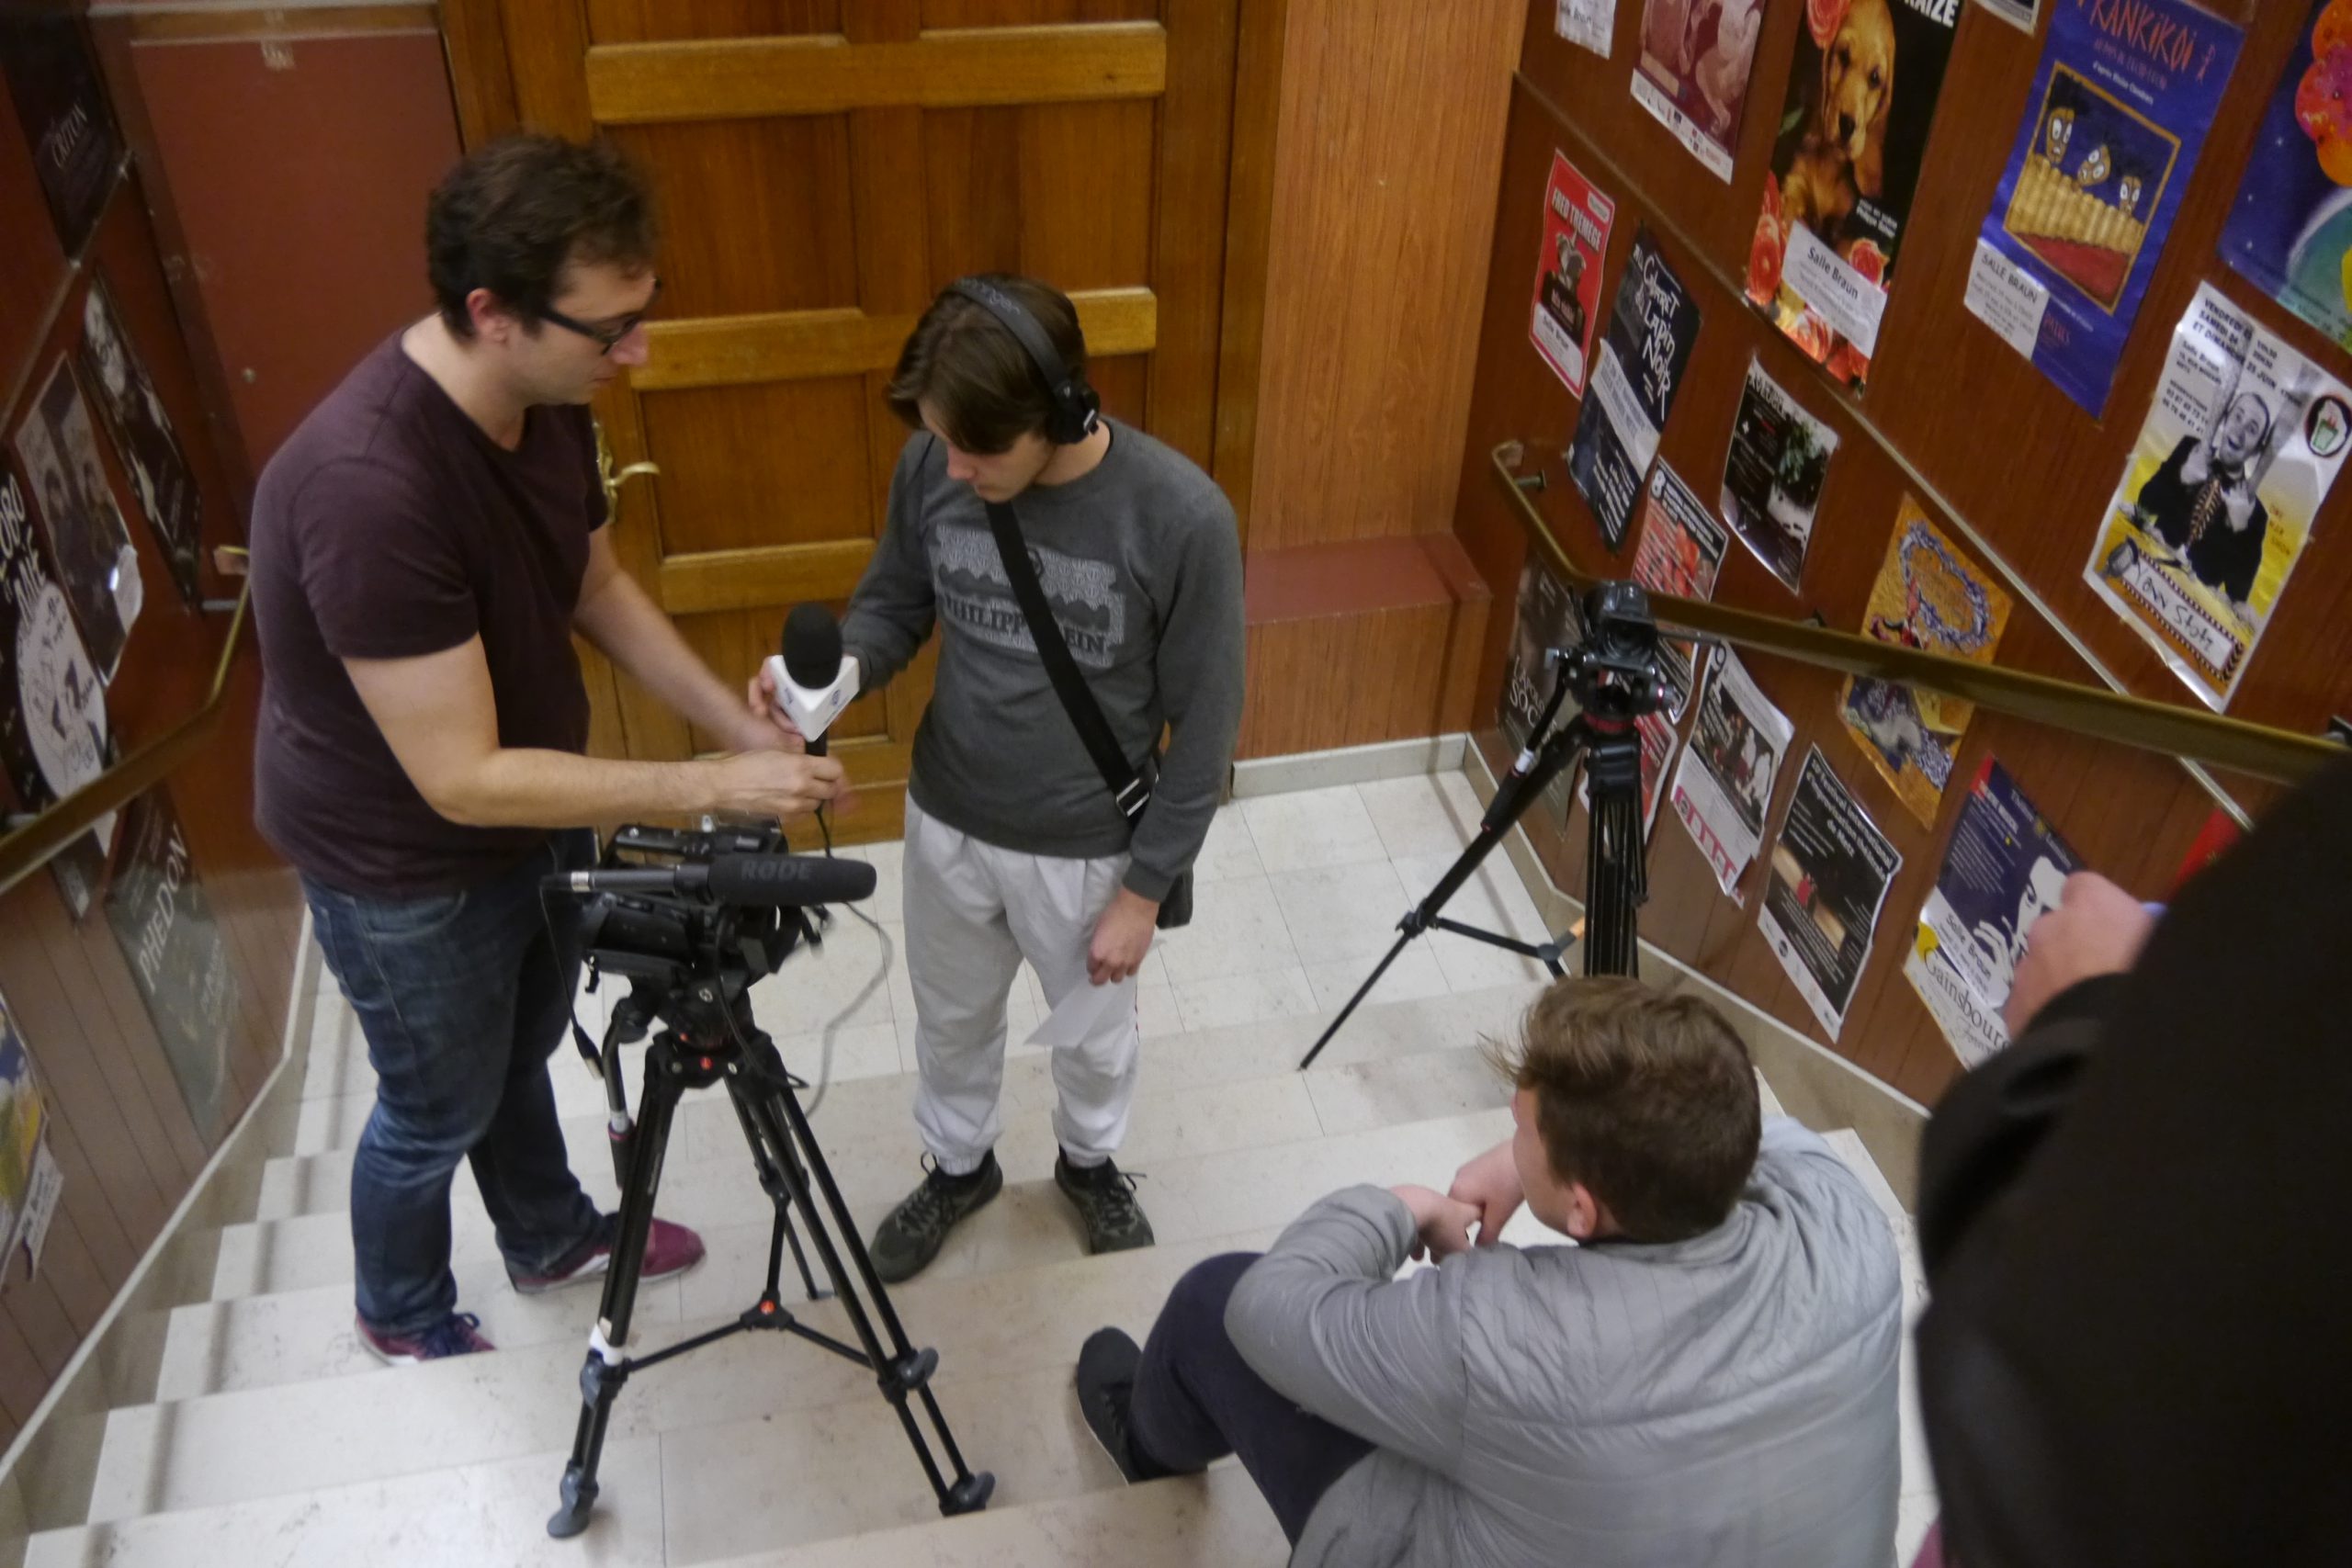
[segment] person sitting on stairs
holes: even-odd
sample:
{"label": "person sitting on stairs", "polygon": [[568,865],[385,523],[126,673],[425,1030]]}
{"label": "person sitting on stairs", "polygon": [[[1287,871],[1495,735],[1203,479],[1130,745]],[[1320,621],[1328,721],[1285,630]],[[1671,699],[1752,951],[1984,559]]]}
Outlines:
{"label": "person sitting on stairs", "polygon": [[[1898,1483],[1899,1268],[1892,1234],[1860,1179],[1823,1140],[1782,1117],[1762,1125],[1755,1074],[1743,1042],[1709,1001],[1622,977],[1560,980],[1531,1005],[1516,1044],[1492,1053],[1513,1084],[1514,1136],[1463,1166],[1449,1191],[1357,1185],[1317,1201],[1265,1252],[1209,1258],[1181,1279],[1142,1347],[1114,1327],[1088,1338],[1076,1369],[1081,1414],[1129,1482],[1194,1472],[1237,1451],[1293,1544],[1295,1565],[1743,1565],[1747,1568],[1881,1568],[1893,1558]],[[1515,1247],[1498,1236],[1521,1204],[1567,1241]],[[1437,1266],[1397,1273],[1426,1252]]]}

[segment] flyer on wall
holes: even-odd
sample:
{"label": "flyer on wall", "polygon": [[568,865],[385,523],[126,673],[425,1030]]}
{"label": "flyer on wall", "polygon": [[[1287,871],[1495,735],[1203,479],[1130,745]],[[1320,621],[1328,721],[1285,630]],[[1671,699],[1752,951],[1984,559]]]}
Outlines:
{"label": "flyer on wall", "polygon": [[1962,807],[1937,882],[1923,908],[1905,974],[1965,1067],[1975,1066],[2008,1043],[2003,1016],[2031,925],[2041,914],[2057,906],[2066,878],[2083,866],[2079,858],[1993,758],[1984,758]]}
{"label": "flyer on wall", "polygon": [[1735,653],[1726,648],[1718,652],[1699,704],[1691,737],[1674,775],[1672,796],[1675,809],[1713,868],[1720,886],[1736,902],[1745,903],[1739,885],[1757,853],[1779,768],[1794,733],[1790,720],[1761,694]]}
{"label": "flyer on wall", "polygon": [[1557,35],[1580,47],[1607,58],[1611,52],[1615,18],[1616,0],[1556,0],[1555,21]]}
{"label": "flyer on wall", "polygon": [[1770,856],[1770,869],[1758,923],[1774,954],[1830,1037],[1837,1039],[1869,955],[1880,913],[1903,859],[1832,769],[1817,745],[1808,749],[1778,841]]}
{"label": "flyer on wall", "polygon": [[[1498,725],[1514,750],[1525,750],[1540,713],[1554,689],[1554,673],[1544,663],[1547,650],[1573,646],[1581,637],[1581,615],[1564,582],[1532,554],[1520,576],[1513,643],[1499,702]],[[1542,799],[1554,811],[1553,826],[1563,827],[1570,812],[1570,768],[1550,784]],[[1580,710],[1572,697],[1564,700],[1555,722],[1564,725]]]}
{"label": "flyer on wall", "polygon": [[1951,53],[1961,0],[1807,0],[1747,268],[1747,299],[1814,361],[1857,392],[1864,388]]}
{"label": "flyer on wall", "polygon": [[[83,645],[31,515],[26,491],[14,472],[0,468],[0,662],[6,666],[0,683],[0,761],[21,806],[38,811],[70,795],[102,773],[110,753],[104,687]],[[86,913],[104,881],[116,816],[109,814],[51,859],[51,872],[76,922]]]}
{"label": "flyer on wall", "polygon": [[2352,348],[2352,6],[2342,0],[2313,0],[2267,110],[2244,180],[2222,236],[2222,252],[2230,265],[2341,346]]}
{"label": "flyer on wall", "polygon": [[142,602],[143,587],[139,562],[99,457],[95,429],[66,361],[61,358],[17,431],[16,446],[32,487],[32,500],[47,532],[50,558],[87,649],[102,679],[111,681]]}
{"label": "flyer on wall", "polygon": [[107,199],[123,150],[108,113],[107,98],[74,7],[0,6],[0,67],[24,133],[62,250],[69,260],[79,256]]}
{"label": "flyer on wall", "polygon": [[[1666,777],[1680,738],[1676,724],[1691,698],[1692,665],[1686,660],[1678,660],[1668,654],[1662,643],[1659,667],[1663,686],[1663,706],[1639,716],[1634,723],[1639,742],[1640,820],[1645,840],[1654,827]],[[1576,797],[1578,804],[1589,810],[1589,771],[1580,770]]]}
{"label": "flyer on wall", "polygon": [[1591,185],[1555,150],[1545,194],[1543,239],[1531,317],[1531,338],[1538,353],[1574,395],[1583,395],[1600,295],[1602,266],[1614,214],[1614,201]]}
{"label": "flyer on wall", "polygon": [[35,1263],[55,1206],[57,1187],[53,1160],[45,1159],[47,1122],[42,1093],[28,1048],[5,997],[0,997],[0,1282],[13,1283],[30,1271],[17,1269],[18,1246],[28,1246]]}
{"label": "flyer on wall", "polygon": [[2209,283],[2202,286],[2176,333],[2156,394],[2086,569],[2086,580],[2209,706],[2225,708],[2297,561],[2352,440],[2352,399],[2345,386],[2266,331]]}
{"label": "flyer on wall", "polygon": [[125,811],[120,863],[106,895],[107,916],[171,1066],[193,1125],[209,1148],[225,1133],[228,1109],[227,1055],[239,1002],[233,970],[208,897],[193,871],[187,841],[164,788],[138,797]]}
{"label": "flyer on wall", "polygon": [[1678,395],[1699,328],[1700,311],[1688,288],[1665,262],[1647,230],[1638,230],[1591,378],[1591,394],[1582,403],[1569,457],[1571,474],[1599,522],[1603,539],[1612,553],[1622,547],[1674,400]]}
{"label": "flyer on wall", "polygon": [[137,357],[104,276],[95,276],[85,300],[81,365],[128,476],[137,506],[164,553],[164,561],[184,600],[192,607],[200,602],[201,501],[185,451],[143,363]]}
{"label": "flyer on wall", "polygon": [[2118,360],[2234,63],[2242,36],[2238,28],[2182,0],[2057,0],[2026,113],[1976,248],[1965,295],[1967,308],[2096,418],[2103,413]]}
{"label": "flyer on wall", "polygon": [[1721,496],[1722,515],[1753,553],[1792,593],[1798,591],[1828,462],[1839,444],[1838,434],[1826,423],[1808,413],[1752,359],[1729,446]]}
{"label": "flyer on wall", "polygon": [[[1632,569],[1633,579],[1651,592],[1711,601],[1729,539],[1725,530],[1663,459],[1653,469],[1643,528]],[[1661,664],[1668,682],[1667,717],[1679,725],[1696,682],[1700,649],[1694,640],[1668,638],[1660,641]]]}
{"label": "flyer on wall", "polygon": [[[1868,599],[1864,631],[1877,640],[1982,663],[1991,663],[2011,610],[2010,597],[1933,526],[1915,499],[1905,494],[1887,556]],[[1945,694],[1883,680],[1849,676],[1838,705],[1845,727],[1922,826],[1933,827],[1973,705]]]}
{"label": "flyer on wall", "polygon": [[1977,0],[1977,4],[1989,12],[2030,35],[2036,30],[2039,18],[2040,0]]}
{"label": "flyer on wall", "polygon": [[1732,178],[1736,144],[1766,0],[1645,0],[1636,67],[1631,80],[1633,97],[1674,135],[1706,169],[1726,183]]}

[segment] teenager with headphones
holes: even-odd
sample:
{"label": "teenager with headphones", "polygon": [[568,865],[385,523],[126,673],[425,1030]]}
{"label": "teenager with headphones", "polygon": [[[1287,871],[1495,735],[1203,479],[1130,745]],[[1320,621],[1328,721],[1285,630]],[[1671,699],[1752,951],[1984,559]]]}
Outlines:
{"label": "teenager with headphones", "polygon": [[1023,957],[1035,968],[1049,1008],[1076,1026],[1053,1049],[1057,1185],[1078,1210],[1093,1253],[1149,1246],[1153,1233],[1113,1157],[1125,1133],[1138,1061],[1135,980],[1158,928],[1181,922],[1191,863],[1205,837],[1230,761],[1243,703],[1241,559],[1234,512],[1206,473],[1148,434],[1100,414],[1074,307],[1057,289],[1024,277],[991,274],[952,284],[924,313],[904,347],[887,395],[913,434],[896,466],[884,533],[842,627],[868,692],[904,669],[935,625],[942,635],[933,695],[915,737],[906,809],[904,863],[906,958],[918,1015],[916,1121],[929,1155],[924,1180],[879,1226],[870,1251],[884,1280],[905,1280],[933,1261],[954,1225],[1002,1190],[996,1155],[1010,990]]}

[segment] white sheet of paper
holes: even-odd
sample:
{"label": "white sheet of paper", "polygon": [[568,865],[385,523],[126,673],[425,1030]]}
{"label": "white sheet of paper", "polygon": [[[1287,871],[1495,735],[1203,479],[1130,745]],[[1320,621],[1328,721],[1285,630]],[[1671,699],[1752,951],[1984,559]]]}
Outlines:
{"label": "white sheet of paper", "polygon": [[1122,1007],[1132,1010],[1136,1004],[1136,980],[1132,976],[1124,981],[1109,985],[1082,985],[1051,1010],[1024,1042],[1028,1046],[1052,1048],[1076,1045],[1091,1035]]}

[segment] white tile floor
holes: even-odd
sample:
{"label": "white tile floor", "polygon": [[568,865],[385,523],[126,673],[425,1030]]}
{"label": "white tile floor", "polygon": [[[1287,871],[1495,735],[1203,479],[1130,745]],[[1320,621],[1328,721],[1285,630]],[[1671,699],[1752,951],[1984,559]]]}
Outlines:
{"label": "white tile floor", "polygon": [[[1031,975],[1014,987],[1004,1098],[1006,1194],[960,1230],[931,1271],[892,1293],[913,1337],[942,1351],[938,1393],[968,1452],[1001,1477],[992,1512],[942,1529],[892,1418],[858,1370],[804,1346],[765,1338],[726,1340],[634,1381],[616,1405],[598,1521],[582,1541],[550,1543],[541,1532],[578,1406],[574,1378],[597,1298],[584,1291],[525,1301],[505,1289],[478,1195],[461,1179],[454,1206],[460,1292],[501,1348],[496,1355],[394,1371],[375,1366],[349,1330],[348,1154],[372,1102],[372,1077],[346,1010],[322,998],[296,1139],[266,1170],[255,1219],[222,1230],[212,1300],[174,1313],[156,1400],[110,1416],[90,1527],[37,1536],[26,1560],[36,1568],[151,1564],[509,1563],[749,1564],[1276,1563],[1283,1543],[1253,1492],[1231,1472],[1123,1491],[1079,1425],[1067,1386],[1078,1340],[1103,1322],[1142,1332],[1182,1269],[1214,1251],[1260,1245],[1312,1197],[1356,1179],[1435,1181],[1508,1130],[1502,1089],[1476,1056],[1480,1040],[1506,1031],[1542,980],[1535,964],[1440,932],[1411,946],[1311,1075],[1295,1060],[1386,948],[1397,918],[1435,882],[1476,827],[1479,808],[1465,779],[1443,775],[1250,799],[1220,811],[1200,861],[1197,919],[1157,943],[1140,994],[1146,1039],[1136,1113],[1122,1163],[1139,1171],[1159,1246],[1111,1259],[1080,1258],[1074,1220],[1052,1188],[1048,1059],[1021,1043],[1045,1010]],[[817,1075],[831,1034],[830,1089],[813,1121],[859,1225],[869,1228],[914,1179],[920,1145],[908,1115],[913,1008],[903,980],[896,844],[858,848],[882,873],[870,926],[840,919],[825,944],[755,988],[754,1010],[797,1072]],[[641,1345],[728,1320],[757,1294],[769,1228],[728,1105],[706,1095],[683,1108],[662,1185],[664,1213],[703,1229],[712,1254],[701,1269],[640,1295]],[[597,1086],[565,1055],[555,1078],[577,1169],[601,1201],[613,1197]],[[1498,856],[1447,912],[1532,941],[1544,936],[1527,892]],[[1905,1558],[1933,1509],[1917,1479],[1905,1506]],[[1905,1472],[1926,1475],[1906,1411]],[[601,1031],[605,997],[583,998],[582,1021]],[[808,1311],[817,1327],[842,1327],[828,1304]]]}

